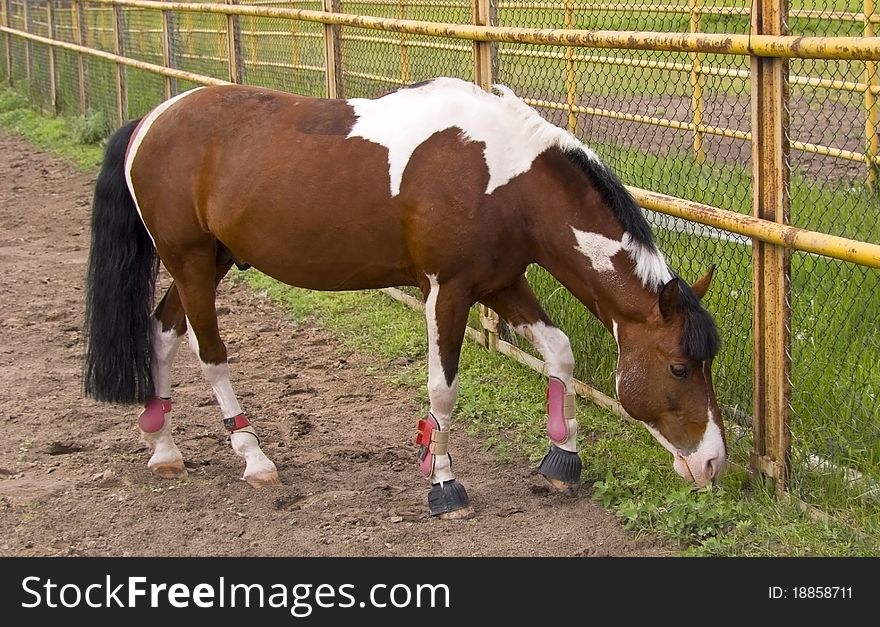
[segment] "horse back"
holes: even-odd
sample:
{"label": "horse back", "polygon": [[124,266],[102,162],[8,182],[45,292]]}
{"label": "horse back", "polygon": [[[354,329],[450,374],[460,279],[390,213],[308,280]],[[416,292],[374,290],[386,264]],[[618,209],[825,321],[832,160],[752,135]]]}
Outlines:
{"label": "horse back", "polygon": [[161,113],[144,134],[131,161],[131,187],[146,225],[160,249],[203,245],[211,238],[221,241],[236,258],[290,284],[317,289],[355,289],[412,282],[412,262],[405,239],[402,203],[390,197],[386,148],[361,139],[346,139],[356,118],[346,101],[309,98],[255,87],[225,86],[194,90]]}

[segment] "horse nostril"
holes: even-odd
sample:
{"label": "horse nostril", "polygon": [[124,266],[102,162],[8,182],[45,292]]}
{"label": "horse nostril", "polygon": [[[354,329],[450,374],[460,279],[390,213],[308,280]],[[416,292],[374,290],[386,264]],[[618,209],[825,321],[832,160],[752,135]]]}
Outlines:
{"label": "horse nostril", "polygon": [[707,476],[713,479],[718,477],[723,469],[724,465],[724,460],[719,457],[713,457],[705,461],[704,466],[704,470]]}

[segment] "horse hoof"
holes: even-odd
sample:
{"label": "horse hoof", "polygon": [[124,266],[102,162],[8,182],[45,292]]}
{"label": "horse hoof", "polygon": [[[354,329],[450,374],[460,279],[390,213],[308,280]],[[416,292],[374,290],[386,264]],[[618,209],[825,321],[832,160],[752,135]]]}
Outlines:
{"label": "horse hoof", "polygon": [[548,482],[553,489],[564,494],[575,494],[579,487],[582,468],[582,463],[577,453],[564,450],[551,443],[548,451],[538,466],[538,471]]}
{"label": "horse hoof", "polygon": [[176,461],[163,463],[154,465],[150,467],[151,472],[156,476],[165,479],[184,479],[189,475],[182,459]]}
{"label": "horse hoof", "polygon": [[443,519],[460,519],[467,518],[473,515],[473,511],[469,504],[469,498],[463,485],[454,479],[450,481],[433,484],[428,494],[429,512],[431,516],[438,516]]}
{"label": "horse hoof", "polygon": [[437,518],[443,520],[466,520],[474,517],[475,513],[472,507],[466,507],[450,512],[442,513],[437,515]]}
{"label": "horse hoof", "polygon": [[273,486],[282,485],[279,477],[277,471],[274,470],[260,473],[249,476],[243,478],[253,487],[258,489]]}
{"label": "horse hoof", "polygon": [[552,491],[568,496],[572,496],[576,495],[580,487],[578,483],[569,483],[545,476],[544,479],[550,487]]}

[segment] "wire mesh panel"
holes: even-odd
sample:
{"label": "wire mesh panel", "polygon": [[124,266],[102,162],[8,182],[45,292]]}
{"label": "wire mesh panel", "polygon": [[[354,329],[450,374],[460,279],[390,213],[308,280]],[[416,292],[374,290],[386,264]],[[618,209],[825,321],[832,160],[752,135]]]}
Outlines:
{"label": "wire mesh panel", "polygon": [[[30,48],[25,40],[18,38],[13,38],[10,44],[11,69],[10,74],[11,81],[19,87],[28,90],[29,86],[28,70],[29,66],[28,59],[30,52]],[[7,5],[8,9],[8,21],[11,28],[22,30],[27,30],[25,24],[25,9],[24,0],[9,0]]]}
{"label": "wire mesh panel", "polygon": [[[846,510],[878,506],[880,475],[880,389],[880,272],[811,255],[795,253],[792,260],[791,328],[792,488],[805,498]],[[789,126],[788,137],[791,144],[791,221],[795,226],[880,244],[880,190],[877,183],[878,151],[878,122],[876,62],[791,59],[790,64]],[[798,35],[876,36],[877,7],[872,0],[842,0],[832,3],[815,0],[792,1],[788,31]]]}
{"label": "wire mesh panel", "polygon": [[220,79],[229,79],[229,59],[227,47],[227,17],[219,14],[201,14],[189,12],[182,12],[174,14],[173,27],[169,33],[169,44],[177,68],[193,73]]}
{"label": "wire mesh panel", "polygon": [[[55,53],[56,57],[56,65],[58,97],[58,112],[67,115],[77,115],[84,114],[86,109],[85,104],[82,99],[80,66],[85,72],[85,60],[83,55],[67,50],[57,49]],[[54,32],[54,38],[67,43],[78,43],[77,34],[77,13],[73,3],[53,0]]]}
{"label": "wire mesh panel", "polygon": [[[345,97],[374,97],[400,86],[440,76],[453,76],[470,80],[473,76],[472,46],[469,42],[418,35],[378,32],[374,30],[344,27],[341,36],[342,70]],[[433,2],[422,0],[342,0],[339,5],[340,12],[400,19],[467,24],[471,19],[471,3],[467,0],[440,0]]]}
{"label": "wire mesh panel", "polygon": [[[113,125],[117,125],[117,105],[116,64],[100,58],[90,57],[86,62],[85,85],[87,108],[86,115],[102,115]],[[79,4],[81,11],[80,25],[82,36],[82,45],[107,52],[113,53],[115,49],[114,36],[114,16],[112,7],[85,2]]]}
{"label": "wire mesh panel", "polygon": [[[283,19],[241,16],[238,36],[244,72],[243,82],[313,96],[326,96],[323,32],[323,24]],[[240,4],[285,8],[295,8],[317,11],[323,7],[321,0],[297,0],[293,2],[282,2],[275,0],[248,0]]]}

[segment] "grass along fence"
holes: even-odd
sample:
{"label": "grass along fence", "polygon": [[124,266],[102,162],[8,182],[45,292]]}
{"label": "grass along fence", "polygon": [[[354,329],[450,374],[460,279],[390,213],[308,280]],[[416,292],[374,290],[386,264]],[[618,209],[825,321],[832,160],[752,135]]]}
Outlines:
{"label": "grass along fence", "polygon": [[[445,73],[489,85],[494,79],[512,87],[556,123],[570,128],[618,171],[648,212],[671,263],[688,279],[699,275],[710,262],[719,264],[719,277],[708,298],[725,342],[715,368],[716,387],[732,434],[732,458],[825,509],[854,515],[868,527],[880,528],[876,503],[880,464],[880,342],[875,325],[880,313],[878,202],[865,168],[870,164],[867,125],[877,106],[867,103],[880,50],[877,37],[853,37],[853,27],[876,24],[865,3],[861,25],[850,2],[836,2],[832,12],[801,7],[805,38],[783,37],[784,13],[762,5],[762,15],[776,15],[776,22],[750,24],[743,7],[703,6],[700,14],[728,21],[701,25],[721,32],[661,32],[679,25],[683,7],[648,5],[667,17],[649,22],[643,13],[624,14],[605,5],[499,3],[496,7],[448,2],[299,2],[286,7],[143,2],[3,1],[4,77],[53,110],[110,121],[139,116],[167,96],[197,84],[239,81],[320,96],[373,96],[389,87]],[[573,338],[582,393],[612,408],[614,347],[603,328],[537,267],[529,275],[552,316]],[[496,322],[488,312],[474,313],[474,336],[541,369],[534,355]],[[823,25],[845,22],[844,37],[821,37]],[[620,26],[634,32],[596,32],[582,26]],[[701,106],[695,94],[694,73],[702,77]],[[513,23],[567,28],[505,28]],[[703,128],[692,121],[702,105]],[[807,144],[829,150],[796,150]],[[702,131],[700,155],[694,133]],[[859,137],[865,150],[851,149]]]}

